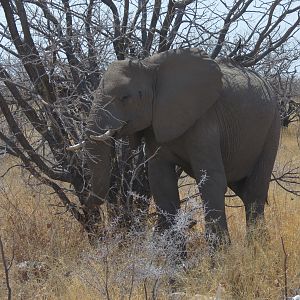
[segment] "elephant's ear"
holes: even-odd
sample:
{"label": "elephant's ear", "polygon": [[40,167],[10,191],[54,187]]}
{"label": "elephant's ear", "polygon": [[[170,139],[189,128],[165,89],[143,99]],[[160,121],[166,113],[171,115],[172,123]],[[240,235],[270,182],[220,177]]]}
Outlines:
{"label": "elephant's ear", "polygon": [[215,103],[219,96],[222,86],[222,74],[218,65],[214,60],[210,59],[206,53],[199,49],[178,49],[156,55],[154,59],[158,64],[156,91],[153,110],[153,127],[156,138],[159,143],[163,143],[171,141],[184,133],[189,128]]}

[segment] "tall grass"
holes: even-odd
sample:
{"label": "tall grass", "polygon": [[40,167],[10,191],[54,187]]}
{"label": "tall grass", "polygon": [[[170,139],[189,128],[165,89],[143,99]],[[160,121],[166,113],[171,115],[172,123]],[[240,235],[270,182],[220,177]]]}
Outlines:
{"label": "tall grass", "polygon": [[[100,243],[97,249],[91,249],[81,227],[66,213],[59,208],[56,198],[42,187],[30,187],[27,180],[23,180],[19,168],[13,168],[0,182],[0,233],[4,244],[5,254],[8,260],[13,256],[13,265],[9,272],[14,299],[166,299],[171,292],[169,277],[176,278],[176,289],[185,294],[182,299],[192,299],[196,294],[199,299],[208,299],[216,294],[217,290],[222,294],[222,299],[284,299],[285,287],[290,296],[300,292],[300,199],[286,192],[272,182],[266,212],[267,225],[270,237],[268,241],[262,239],[258,235],[250,245],[245,240],[245,222],[244,209],[240,207],[227,207],[227,215],[232,241],[230,246],[218,252],[212,260],[203,237],[203,219],[200,213],[196,216],[198,224],[188,231],[188,243],[189,257],[187,261],[187,269],[172,264],[172,257],[164,251],[168,246],[168,237],[154,240],[150,222],[148,232],[114,233]],[[280,149],[276,164],[277,168],[289,161],[295,166],[299,165],[300,157],[296,136],[298,128],[294,127],[283,131]],[[0,299],[5,299],[7,293],[5,285],[3,269],[0,264]],[[1,160],[2,172],[14,164],[13,160],[6,158]],[[229,206],[241,206],[241,201],[235,198],[226,201]],[[181,191],[181,196],[187,196],[188,188]],[[283,245],[287,255],[284,254]],[[285,281],[287,277],[287,287]]]}

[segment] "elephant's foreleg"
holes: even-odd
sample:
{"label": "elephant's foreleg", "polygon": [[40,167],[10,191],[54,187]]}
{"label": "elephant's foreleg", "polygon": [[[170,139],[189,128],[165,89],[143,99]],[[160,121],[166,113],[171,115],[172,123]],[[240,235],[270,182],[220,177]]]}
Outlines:
{"label": "elephant's foreleg", "polygon": [[175,169],[175,165],[169,162],[159,158],[154,158],[149,161],[149,178],[150,188],[154,198],[157,209],[158,215],[158,229],[167,229],[173,224],[174,218],[178,211],[180,207],[180,201],[178,189],[178,177]]}
{"label": "elephant's foreleg", "polygon": [[[178,175],[175,169],[175,165],[163,159],[155,158],[149,161],[149,177],[150,187],[156,204],[158,216],[158,221],[156,229],[157,232],[164,232],[165,230],[169,230],[166,235],[166,239],[172,241],[173,247],[167,251],[172,250],[168,255],[169,258],[173,257],[173,262],[176,264],[186,259],[187,254],[186,249],[186,242],[185,233],[182,228],[172,227],[175,223],[175,218],[180,206],[180,199],[178,189]],[[182,260],[178,260],[179,256]]]}

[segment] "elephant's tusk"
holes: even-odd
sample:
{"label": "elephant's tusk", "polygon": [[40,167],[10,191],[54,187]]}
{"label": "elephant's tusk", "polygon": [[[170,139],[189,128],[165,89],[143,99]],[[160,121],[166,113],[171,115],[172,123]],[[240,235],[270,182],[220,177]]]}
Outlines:
{"label": "elephant's tusk", "polygon": [[106,141],[112,137],[113,137],[114,133],[118,130],[113,130],[111,129],[107,131],[104,134],[100,135],[90,135],[90,138],[95,141]]}
{"label": "elephant's tusk", "polygon": [[81,142],[72,146],[66,147],[66,150],[69,151],[74,151],[72,152],[79,150],[84,146],[86,142],[84,141]]}

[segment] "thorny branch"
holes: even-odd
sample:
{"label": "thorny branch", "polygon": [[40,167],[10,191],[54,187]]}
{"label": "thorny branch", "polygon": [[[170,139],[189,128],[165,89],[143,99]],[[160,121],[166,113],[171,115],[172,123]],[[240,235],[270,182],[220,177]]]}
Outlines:
{"label": "thorny branch", "polygon": [[274,181],[284,190],[287,192],[297,196],[300,196],[300,189],[297,188],[300,186],[300,167],[294,167],[290,166],[290,162],[288,162],[282,167],[281,174],[277,174],[278,172],[274,173],[273,171],[272,175],[271,182]]}

